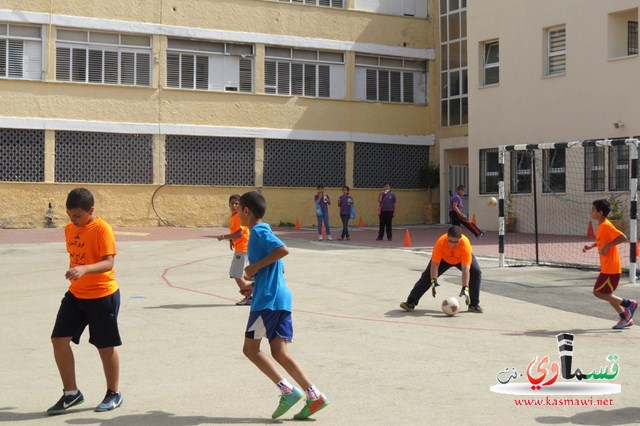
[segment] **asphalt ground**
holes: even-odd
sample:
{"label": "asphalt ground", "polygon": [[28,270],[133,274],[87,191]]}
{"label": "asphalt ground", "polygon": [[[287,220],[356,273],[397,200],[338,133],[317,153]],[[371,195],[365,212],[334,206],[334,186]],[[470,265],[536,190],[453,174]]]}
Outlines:
{"label": "asphalt ground", "polygon": [[[290,349],[315,384],[332,402],[306,422],[330,425],[432,425],[467,424],[477,425],[550,424],[613,425],[640,424],[640,409],[637,404],[640,327],[611,330],[615,318],[612,309],[590,295],[596,272],[539,267],[497,268],[493,235],[473,242],[483,270],[482,315],[463,311],[449,318],[440,311],[441,299],[459,294],[460,273],[453,269],[443,276],[436,299],[427,293],[413,313],[398,309],[429,260],[430,246],[447,227],[410,227],[412,246],[404,247],[401,228],[392,242],[375,242],[375,229],[354,230],[351,242],[317,241],[313,230],[278,230],[292,252],[285,260],[287,282],[293,293],[295,340]],[[97,351],[88,342],[87,332],[75,350],[78,383],[86,402],[63,415],[50,417],[44,413],[62,394],[49,338],[60,300],[68,284],[63,277],[67,262],[62,230],[0,230],[0,305],[2,345],[0,423],[22,425],[147,425],[276,424],[297,422],[291,418],[303,406],[300,402],[278,421],[269,419],[278,402],[278,390],[243,356],[241,348],[249,309],[233,304],[239,297],[235,283],[227,277],[231,256],[227,243],[212,238],[225,229],[138,228],[117,230],[116,275],[121,287],[122,303],[119,320],[124,344],[120,349],[123,406],[106,414],[92,412],[105,393],[104,379]],[[511,368],[525,373],[535,356],[559,362],[556,334],[574,334],[574,366],[589,371],[610,367],[607,356],[618,355],[619,375],[599,382],[619,385],[621,392],[609,395],[549,396],[551,386],[525,396],[492,392],[500,373]],[[619,295],[639,295],[638,284],[622,284]]]}

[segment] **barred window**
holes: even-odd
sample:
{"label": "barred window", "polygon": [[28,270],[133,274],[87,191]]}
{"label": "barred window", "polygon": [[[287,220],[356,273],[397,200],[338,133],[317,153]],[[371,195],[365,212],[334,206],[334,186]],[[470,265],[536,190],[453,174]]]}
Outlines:
{"label": "barred window", "polygon": [[0,78],[9,78],[33,80],[42,80],[42,50],[41,27],[9,24],[0,24]]}
{"label": "barred window", "polygon": [[345,95],[345,81],[344,54],[339,52],[307,50],[267,46],[265,53],[265,92],[275,94],[343,99]]}
{"label": "barred window", "polygon": [[628,40],[627,45],[627,49],[628,55],[638,55],[638,21],[628,21],[628,27],[627,36]]}
{"label": "barred window", "polygon": [[629,148],[625,145],[621,145],[617,146],[613,146],[609,147],[609,191],[621,191],[629,189],[630,167]]}
{"label": "barred window", "polygon": [[8,129],[0,129],[0,181],[9,182],[44,182],[44,130]]}
{"label": "barred window", "polygon": [[426,103],[426,61],[414,60],[399,58],[382,57],[363,55],[356,55],[356,98],[362,100],[409,103]]}
{"label": "barred window", "polygon": [[152,135],[138,134],[123,134],[88,132],[62,131],[56,131],[55,140],[56,151],[55,162],[55,182],[119,183],[138,184],[152,184],[153,178]]}
{"label": "barred window", "polygon": [[102,84],[150,86],[151,76],[151,38],[147,36],[60,29],[57,32],[56,59],[56,80]]}
{"label": "barred window", "polygon": [[167,87],[208,90],[212,91],[253,92],[253,62],[254,50],[252,45],[235,44],[220,42],[210,42],[169,38],[167,56]]}
{"label": "barred window", "polygon": [[532,163],[534,153],[530,151],[513,151],[511,154],[511,164],[510,166],[511,180],[510,184],[511,192],[518,193],[532,193],[533,164]]}
{"label": "barred window", "polygon": [[340,8],[344,8],[344,0],[278,0],[283,2],[303,4],[321,6],[325,7]]}
{"label": "barred window", "polygon": [[604,191],[605,189],[605,147],[601,146],[585,146],[584,166],[585,178],[585,192]]}
{"label": "barred window", "polygon": [[553,148],[555,149],[543,150],[543,174],[544,182],[543,193],[562,193],[566,191],[566,149],[562,148]]}
{"label": "barred window", "polygon": [[559,26],[547,30],[547,52],[548,58],[547,75],[551,75],[564,74],[566,71],[566,30],[565,26]]}
{"label": "barred window", "polygon": [[493,149],[483,149],[479,151],[480,159],[480,188],[479,190],[480,194],[496,194],[498,191],[499,171],[498,152],[498,148]]}
{"label": "barred window", "polygon": [[355,143],[354,150],[354,186],[360,188],[381,188],[385,182],[389,182],[393,187],[407,189],[424,189],[420,180],[420,169],[428,163],[429,151],[429,146],[364,143]]}

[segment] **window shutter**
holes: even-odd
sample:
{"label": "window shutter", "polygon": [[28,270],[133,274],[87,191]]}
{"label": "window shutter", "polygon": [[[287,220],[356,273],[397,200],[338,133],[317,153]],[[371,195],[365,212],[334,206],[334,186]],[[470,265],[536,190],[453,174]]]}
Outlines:
{"label": "window shutter", "polygon": [[330,66],[326,65],[318,65],[318,97],[330,97],[331,93],[330,89],[331,85],[330,72]]}
{"label": "window shutter", "polygon": [[345,99],[345,71],[343,65],[333,65],[329,67],[330,69],[330,97],[333,99]]}
{"label": "window shutter", "polygon": [[304,64],[304,96],[310,96],[315,97],[317,92],[317,86],[316,82],[317,78],[316,74],[317,66],[313,64]]}
{"label": "window shutter", "polygon": [[195,89],[208,90],[209,88],[209,74],[210,70],[209,57],[200,55],[201,56],[195,56],[195,67],[194,71],[195,75]]}
{"label": "window shutter", "polygon": [[265,61],[265,93],[276,93],[276,61]]}
{"label": "window shutter", "polygon": [[56,50],[56,80],[61,81],[70,81],[71,55],[71,49],[67,48],[62,48],[58,47]]}
{"label": "window shutter", "polygon": [[194,71],[195,73],[194,64],[194,60],[195,60],[193,55],[181,54],[181,74],[180,78],[181,82],[180,88],[194,88]]}
{"label": "window shutter", "polygon": [[172,53],[167,53],[167,86],[169,87],[180,88],[180,55]]}
{"label": "window shutter", "polygon": [[410,72],[402,72],[403,80],[403,103],[414,103],[414,74]]}
{"label": "window shutter", "polygon": [[378,85],[379,95],[378,97],[380,101],[389,101],[390,97],[389,88],[389,71],[379,70],[378,75],[379,73],[379,78]]}
{"label": "window shutter", "polygon": [[104,82],[108,84],[118,84],[118,52],[114,51],[104,51]]}
{"label": "window shutter", "polygon": [[136,79],[135,84],[139,86],[150,86],[150,64],[151,58],[150,54],[146,53],[141,53],[137,52],[136,55]]}
{"label": "window shutter", "polygon": [[378,95],[377,80],[378,74],[376,70],[370,69],[366,69],[366,100],[378,101]]}
{"label": "window shutter", "polygon": [[9,40],[8,47],[8,77],[21,78],[23,77],[23,65],[24,49],[24,45],[23,41],[17,40]]}
{"label": "window shutter", "polygon": [[390,77],[390,100],[393,102],[402,102],[402,86],[401,77],[402,73],[398,71],[389,71]]}
{"label": "window shutter", "polygon": [[0,40],[0,77],[6,77],[7,75],[7,60],[6,56],[7,52],[7,40]]}
{"label": "window shutter", "polygon": [[86,82],[87,78],[87,67],[86,63],[87,59],[87,52],[85,49],[81,49],[73,48],[71,54],[72,52],[71,61],[71,80],[78,82]]}
{"label": "window shutter", "polygon": [[549,31],[549,74],[563,73],[566,68],[566,57],[565,53],[566,49],[566,29],[564,28],[554,29]]}
{"label": "window shutter", "polygon": [[89,60],[88,62],[89,66],[88,81],[94,83],[102,83],[103,79],[103,50],[89,50]]}
{"label": "window shutter", "polygon": [[34,80],[42,80],[42,62],[41,58],[42,54],[42,43],[34,41],[24,41],[24,74],[22,78]]}
{"label": "window shutter", "polygon": [[290,64],[285,62],[277,62],[277,93],[279,94],[290,95]]}
{"label": "window shutter", "polygon": [[240,58],[239,63],[239,69],[240,91],[245,92],[252,93],[252,60],[250,59]]}
{"label": "window shutter", "polygon": [[327,7],[331,6],[331,1],[329,0],[319,0],[318,4],[321,6],[325,6]]}
{"label": "window shutter", "polygon": [[337,8],[343,8],[344,6],[343,4],[343,0],[331,0],[331,3],[332,7]]}
{"label": "window shutter", "polygon": [[223,61],[223,74],[224,90],[227,91],[235,92],[239,91],[240,82],[239,81],[239,57],[235,56],[224,56]]}
{"label": "window shutter", "polygon": [[303,64],[295,63],[291,63],[291,94],[296,95],[303,95],[303,88],[305,80],[303,73]]}
{"label": "window shutter", "polygon": [[120,73],[121,76],[120,81],[122,85],[135,85],[135,54],[132,52],[121,52],[121,56]]}

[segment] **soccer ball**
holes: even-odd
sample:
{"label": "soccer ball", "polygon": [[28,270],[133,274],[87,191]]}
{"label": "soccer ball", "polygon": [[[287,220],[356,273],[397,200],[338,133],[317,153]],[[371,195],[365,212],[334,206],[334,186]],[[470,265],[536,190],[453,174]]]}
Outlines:
{"label": "soccer ball", "polygon": [[444,313],[448,316],[453,316],[459,311],[460,305],[457,298],[453,297],[450,297],[442,301],[441,308]]}
{"label": "soccer ball", "polygon": [[495,207],[498,203],[498,200],[494,197],[490,197],[487,201],[487,205],[491,207]]}

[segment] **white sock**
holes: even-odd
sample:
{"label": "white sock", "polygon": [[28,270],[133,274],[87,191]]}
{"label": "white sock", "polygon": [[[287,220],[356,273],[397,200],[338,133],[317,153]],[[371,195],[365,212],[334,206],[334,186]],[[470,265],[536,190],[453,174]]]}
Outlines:
{"label": "white sock", "polygon": [[66,391],[64,391],[64,394],[65,396],[70,395],[74,396],[78,394],[79,390],[77,388],[76,390]]}
{"label": "white sock", "polygon": [[292,392],[293,390],[293,385],[284,378],[278,382],[277,386],[283,394],[288,394]]}
{"label": "white sock", "polygon": [[313,385],[310,387],[305,391],[308,399],[311,400],[319,399],[320,393],[316,387],[314,386],[316,385]]}

